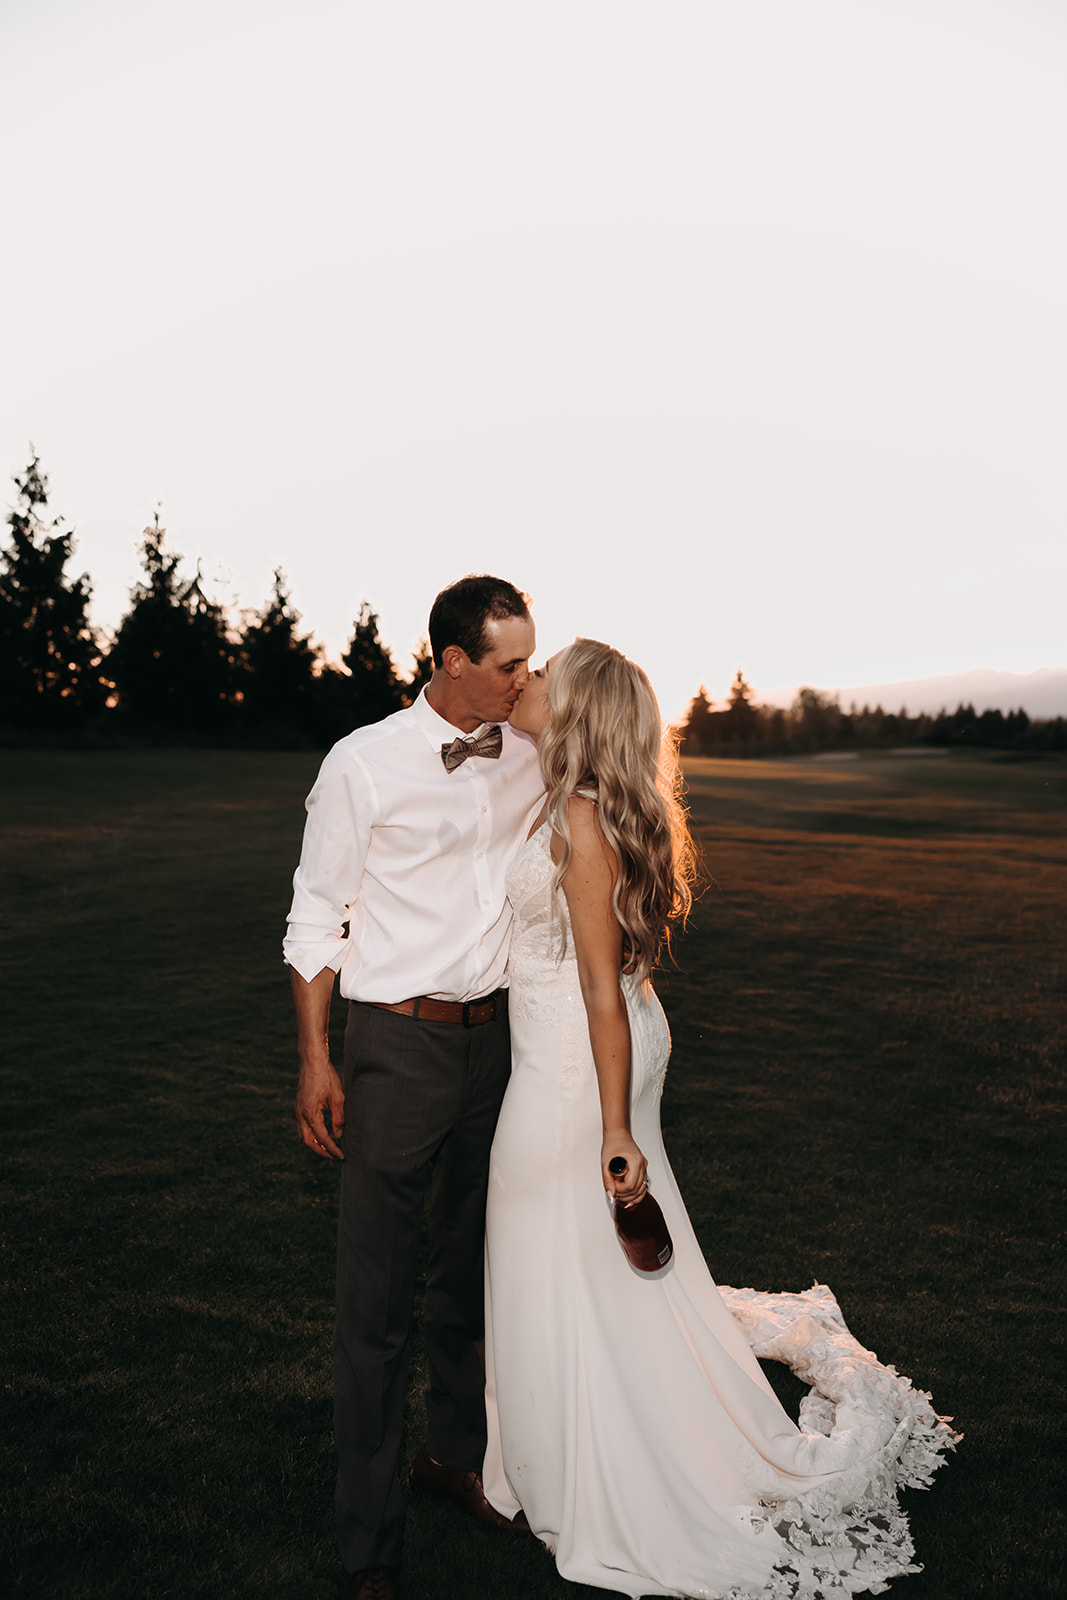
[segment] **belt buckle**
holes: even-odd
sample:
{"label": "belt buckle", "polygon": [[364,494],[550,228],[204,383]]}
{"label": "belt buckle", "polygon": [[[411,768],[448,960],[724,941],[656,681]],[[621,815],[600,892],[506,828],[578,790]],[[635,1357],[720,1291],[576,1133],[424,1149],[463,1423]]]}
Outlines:
{"label": "belt buckle", "polygon": [[[498,1015],[498,994],[495,990],[493,994],[474,1002],[467,1001],[462,1003],[462,1011],[461,1018],[463,1026],[469,1028],[482,1025],[486,1021],[495,1020]],[[482,1018],[480,1022],[473,1021],[471,1015],[472,1007],[487,1007],[488,1015]]]}

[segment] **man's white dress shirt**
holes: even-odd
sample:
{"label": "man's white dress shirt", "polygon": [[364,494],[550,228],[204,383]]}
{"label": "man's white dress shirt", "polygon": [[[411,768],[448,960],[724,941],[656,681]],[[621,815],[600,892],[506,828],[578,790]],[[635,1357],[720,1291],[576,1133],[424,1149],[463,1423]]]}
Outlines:
{"label": "man's white dress shirt", "polygon": [[352,733],[330,749],[306,803],[308,815],[284,947],[285,960],[309,982],[327,966],[340,974],[341,995],[353,1000],[393,1003],[420,995],[455,1001],[474,1000],[504,985],[512,914],[504,890],[505,871],[540,807],[544,786],[533,741],[504,724],[500,759],[472,756],[451,774],[445,770],[439,750],[462,734],[433,710],[423,691],[413,706]]}

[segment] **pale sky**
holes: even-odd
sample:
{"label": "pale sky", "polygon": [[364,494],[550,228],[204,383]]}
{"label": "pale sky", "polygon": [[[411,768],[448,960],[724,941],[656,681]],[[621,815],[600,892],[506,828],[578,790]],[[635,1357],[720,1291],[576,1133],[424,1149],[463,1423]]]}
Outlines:
{"label": "pale sky", "polygon": [[6,240],[0,254],[0,465],[9,505],[32,439],[52,483],[52,509],[78,528],[73,571],[90,571],[97,623],[116,624],[138,572],[136,545],[159,500],[170,539],[223,598],[261,606],[280,563],[306,624],[338,654],[366,597],[405,671],[435,591],[467,570],[499,572],[532,594],[542,654],[582,633],[610,640],[647,667],[667,715],[677,715],[702,681],[721,697],[739,664],[757,690],[804,682],[832,688],[985,666],[1020,672],[1067,665],[1067,6],[1060,0],[482,0],[363,0],[0,0],[0,155]]}

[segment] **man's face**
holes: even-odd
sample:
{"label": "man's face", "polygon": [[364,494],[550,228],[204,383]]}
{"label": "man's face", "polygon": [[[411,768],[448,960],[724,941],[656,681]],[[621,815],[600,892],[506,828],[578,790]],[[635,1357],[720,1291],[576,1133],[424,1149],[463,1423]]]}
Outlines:
{"label": "man's face", "polygon": [[466,708],[478,722],[505,722],[527,681],[529,659],[535,647],[535,631],[531,619],[518,617],[489,620],[486,626],[489,647],[479,662],[474,663],[464,656],[460,684]]}

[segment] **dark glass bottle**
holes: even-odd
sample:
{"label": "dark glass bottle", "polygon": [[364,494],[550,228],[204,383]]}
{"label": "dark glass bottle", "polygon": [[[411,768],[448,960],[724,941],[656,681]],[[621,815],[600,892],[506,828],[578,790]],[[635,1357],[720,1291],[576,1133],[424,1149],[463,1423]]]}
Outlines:
{"label": "dark glass bottle", "polygon": [[[673,1244],[661,1208],[648,1189],[639,1200],[627,1205],[616,1201],[613,1206],[615,1226],[621,1244],[632,1266],[642,1273],[656,1273],[667,1265],[673,1254]],[[609,1162],[609,1172],[615,1177],[624,1177],[627,1170],[626,1159],[618,1155]]]}

